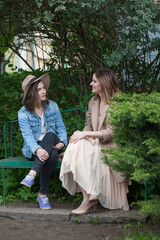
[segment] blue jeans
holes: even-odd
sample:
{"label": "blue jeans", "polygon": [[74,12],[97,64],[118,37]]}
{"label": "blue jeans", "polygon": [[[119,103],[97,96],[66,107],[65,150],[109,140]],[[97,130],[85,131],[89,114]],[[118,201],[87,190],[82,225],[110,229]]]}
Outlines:
{"label": "blue jeans", "polygon": [[[34,163],[32,167],[32,170],[36,171],[37,175],[40,173],[40,188],[39,192],[42,194],[48,194],[48,190],[50,178],[56,166],[58,159],[58,153],[60,152],[53,148],[53,146],[60,142],[59,139],[54,133],[48,132],[40,142],[38,142],[39,145],[48,152],[49,156],[49,158],[45,161],[44,162],[40,161],[38,157],[36,157],[38,156],[33,154],[31,159],[30,160],[34,161]],[[61,153],[61,150],[60,151]]]}

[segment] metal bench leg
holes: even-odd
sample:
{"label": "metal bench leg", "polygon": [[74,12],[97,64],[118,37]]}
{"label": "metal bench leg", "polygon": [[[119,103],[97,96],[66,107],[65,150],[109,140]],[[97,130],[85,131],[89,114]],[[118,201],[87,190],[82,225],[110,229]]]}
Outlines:
{"label": "metal bench leg", "polygon": [[2,168],[2,172],[3,180],[3,202],[5,206],[5,173],[4,168]]}

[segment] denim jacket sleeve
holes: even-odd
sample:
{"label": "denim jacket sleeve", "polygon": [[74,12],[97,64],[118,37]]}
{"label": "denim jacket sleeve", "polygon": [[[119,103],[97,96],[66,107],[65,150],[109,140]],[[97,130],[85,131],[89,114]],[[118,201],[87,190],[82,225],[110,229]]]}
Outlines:
{"label": "denim jacket sleeve", "polygon": [[30,127],[29,118],[28,120],[27,110],[26,112],[25,107],[23,107],[19,110],[18,115],[18,120],[21,131],[26,145],[27,145],[33,154],[35,154],[36,149],[41,148],[43,148],[39,145],[38,145],[33,135],[32,131]]}
{"label": "denim jacket sleeve", "polygon": [[58,137],[60,141],[64,142],[65,146],[67,145],[67,137],[66,128],[62,119],[61,113],[57,104],[58,103],[53,102],[55,103],[55,110],[56,114],[55,123],[55,130]]}

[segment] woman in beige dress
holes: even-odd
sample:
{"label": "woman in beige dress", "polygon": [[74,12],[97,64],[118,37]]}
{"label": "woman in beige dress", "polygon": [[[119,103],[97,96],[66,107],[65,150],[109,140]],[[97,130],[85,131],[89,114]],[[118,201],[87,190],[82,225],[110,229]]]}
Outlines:
{"label": "woman in beige dress", "polygon": [[91,209],[95,210],[98,202],[99,201],[103,207],[110,209],[119,209],[128,210],[129,208],[127,197],[128,184],[122,176],[118,173],[113,172],[101,159],[101,149],[107,146],[115,146],[113,139],[113,128],[108,122],[109,115],[107,111],[109,106],[109,99],[119,92],[117,78],[113,71],[109,69],[97,69],[93,75],[91,83],[92,91],[95,95],[91,99],[89,103],[86,123],[83,131],[75,131],[69,140],[69,144],[65,152],[61,167],[60,176],[60,180],[62,181],[62,185],[71,195],[75,195],[76,192],[82,192],[83,196],[83,200],[79,207],[71,212],[78,215],[88,213]]}

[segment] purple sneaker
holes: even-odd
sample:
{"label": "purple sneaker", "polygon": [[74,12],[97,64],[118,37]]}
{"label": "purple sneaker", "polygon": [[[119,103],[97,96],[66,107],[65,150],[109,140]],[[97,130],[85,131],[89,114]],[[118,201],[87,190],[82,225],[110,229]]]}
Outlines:
{"label": "purple sneaker", "polygon": [[34,183],[34,177],[30,174],[26,175],[26,176],[22,181],[20,184],[24,185],[28,187],[31,187]]}
{"label": "purple sneaker", "polygon": [[49,201],[47,197],[44,197],[40,198],[38,193],[37,201],[38,200],[40,208],[43,209],[47,209],[45,210],[51,209],[51,204],[50,206]]}

